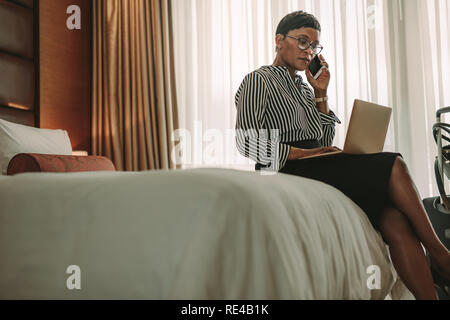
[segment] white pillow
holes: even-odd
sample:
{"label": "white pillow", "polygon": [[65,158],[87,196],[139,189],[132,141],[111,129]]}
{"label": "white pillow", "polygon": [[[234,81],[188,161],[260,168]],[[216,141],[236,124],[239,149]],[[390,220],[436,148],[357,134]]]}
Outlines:
{"label": "white pillow", "polygon": [[69,155],[73,154],[70,140],[67,131],[63,130],[58,130],[42,129],[16,124],[0,119],[0,171],[2,175],[6,175],[7,168],[10,160],[17,154],[22,153],[35,153],[46,154]]}

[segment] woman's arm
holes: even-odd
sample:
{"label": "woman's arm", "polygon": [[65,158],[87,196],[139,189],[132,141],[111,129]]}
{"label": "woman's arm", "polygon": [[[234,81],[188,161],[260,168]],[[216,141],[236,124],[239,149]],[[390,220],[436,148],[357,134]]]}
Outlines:
{"label": "woman's arm", "polygon": [[[329,116],[330,112],[328,104],[328,101],[319,101],[321,102],[316,101],[316,106],[319,111],[320,112]],[[316,99],[319,98],[327,98],[327,90],[315,89],[314,90],[314,95]]]}
{"label": "woman's arm", "polygon": [[319,143],[325,146],[331,146],[335,135],[335,123],[341,123],[334,113],[329,108],[328,104],[327,89],[329,84],[330,78],[330,74],[327,63],[322,55],[319,56],[323,67],[323,71],[318,79],[314,79],[310,72],[308,68],[305,71],[308,81],[314,90],[314,95],[317,111],[318,109],[323,131],[323,136]]}
{"label": "woman's arm", "polygon": [[338,151],[341,149],[334,147],[329,146],[331,147],[325,147],[310,149],[303,149],[299,148],[291,147],[290,152],[288,156],[288,160],[295,160],[300,159],[304,157],[312,156],[312,155],[325,153],[327,152]]}
{"label": "woman's arm", "polygon": [[[317,79],[314,79],[309,69],[307,67],[305,71],[308,81],[314,90],[314,95],[316,100],[316,107],[322,114],[329,115],[330,111],[328,106],[327,95],[327,91],[330,79],[330,75],[329,66],[322,55],[319,55],[319,60],[320,58],[323,71]],[[318,100],[325,99],[321,101],[317,101]]]}

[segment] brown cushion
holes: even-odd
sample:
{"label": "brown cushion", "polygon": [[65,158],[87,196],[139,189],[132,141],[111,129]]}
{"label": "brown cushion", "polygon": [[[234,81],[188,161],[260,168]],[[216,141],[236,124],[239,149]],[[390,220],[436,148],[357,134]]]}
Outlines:
{"label": "brown cushion", "polygon": [[22,153],[13,157],[9,163],[7,173],[9,175],[27,172],[70,172],[93,171],[116,171],[114,164],[107,158],[99,156],[78,156],[56,155]]}

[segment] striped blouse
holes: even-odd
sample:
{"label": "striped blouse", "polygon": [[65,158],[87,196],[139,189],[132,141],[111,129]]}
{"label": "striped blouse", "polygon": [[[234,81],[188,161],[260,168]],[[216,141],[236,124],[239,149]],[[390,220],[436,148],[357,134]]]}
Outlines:
{"label": "striped blouse", "polygon": [[335,135],[335,123],[340,121],[331,110],[329,116],[317,110],[314,94],[310,87],[303,81],[301,76],[297,74],[293,80],[285,66],[264,66],[247,75],[242,82],[235,96],[235,102],[237,110],[236,131],[236,144],[240,154],[251,159],[264,166],[269,166],[269,170],[279,171],[286,163],[290,150],[289,142],[308,140],[318,140],[322,146],[331,146]]}

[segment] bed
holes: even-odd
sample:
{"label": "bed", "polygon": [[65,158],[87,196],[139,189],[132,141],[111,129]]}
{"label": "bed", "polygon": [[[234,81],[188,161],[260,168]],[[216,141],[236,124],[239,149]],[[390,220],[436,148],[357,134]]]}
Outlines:
{"label": "bed", "polygon": [[[393,269],[387,248],[378,232],[374,230],[364,212],[340,191],[319,181],[281,174],[266,176],[253,172],[211,168],[174,171],[62,173],[29,173],[0,177],[0,299],[386,299],[414,299]],[[66,282],[70,275],[65,272],[73,264],[81,269],[81,290],[69,290]],[[369,277],[375,274],[373,266],[379,266],[379,289],[368,286]]]}

